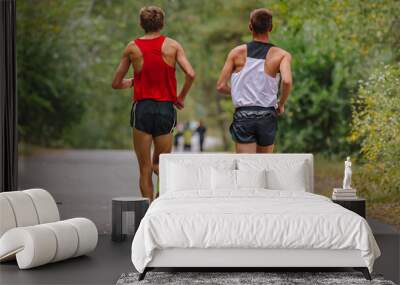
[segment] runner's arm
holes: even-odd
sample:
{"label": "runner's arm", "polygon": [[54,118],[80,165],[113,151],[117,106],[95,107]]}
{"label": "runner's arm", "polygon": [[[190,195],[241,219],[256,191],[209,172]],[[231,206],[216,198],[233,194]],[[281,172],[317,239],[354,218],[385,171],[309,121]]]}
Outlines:
{"label": "runner's arm", "polygon": [[283,107],[287,100],[289,96],[292,87],[292,83],[291,62],[291,54],[286,52],[283,57],[279,67],[281,75],[281,94],[278,105],[279,107]]}
{"label": "runner's arm", "polygon": [[190,89],[195,78],[195,72],[185,54],[183,47],[178,43],[177,46],[177,62],[180,67],[185,74],[185,81],[183,86],[179,94],[177,105],[178,103],[178,108],[183,108],[183,101],[185,98],[187,94]]}
{"label": "runner's arm", "polygon": [[122,89],[131,88],[133,85],[133,78],[126,79],[124,78],[128,71],[131,63],[130,56],[131,51],[131,47],[129,44],[125,49],[118,67],[114,75],[114,77],[112,83],[112,88],[115,89]]}
{"label": "runner's arm", "polygon": [[218,92],[230,95],[231,93],[231,88],[228,84],[234,68],[234,58],[233,51],[231,51],[228,55],[228,56],[222,70],[220,74],[220,76],[217,82],[217,86],[216,88]]}

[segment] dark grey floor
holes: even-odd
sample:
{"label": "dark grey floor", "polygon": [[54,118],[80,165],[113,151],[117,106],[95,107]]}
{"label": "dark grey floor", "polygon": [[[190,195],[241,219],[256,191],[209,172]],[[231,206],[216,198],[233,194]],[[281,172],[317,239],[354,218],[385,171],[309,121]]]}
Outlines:
{"label": "dark grey floor", "polygon": [[[0,265],[0,285],[19,284],[107,284],[115,284],[119,277],[122,273],[135,271],[130,259],[130,251],[131,241],[129,240],[119,243],[112,242],[109,235],[100,235],[97,248],[94,252],[86,256],[47,265],[33,269],[27,270],[19,270],[17,266],[16,262],[9,262]],[[384,274],[385,279],[391,280],[398,284],[400,279],[400,237],[398,233],[388,226],[374,220],[370,220],[369,222],[383,255],[376,262],[374,268],[374,273]],[[337,272],[344,270],[338,268]],[[334,268],[328,271],[335,271]]]}
{"label": "dark grey floor", "polygon": [[0,263],[0,285],[32,284],[36,285],[45,284],[115,284],[122,273],[135,271],[130,259],[130,241],[118,243],[112,242],[109,235],[101,235],[96,250],[87,256],[83,256],[27,270],[19,270],[17,266],[16,262]]}
{"label": "dark grey floor", "polygon": [[[113,197],[124,196],[139,196],[137,174],[137,162],[132,151],[118,150],[101,151],[81,150],[68,150],[66,151],[49,152],[25,158],[20,158],[19,165],[19,184],[21,189],[41,187],[49,191],[60,204],[59,208],[62,219],[72,218],[80,216],[89,218],[95,222],[101,234],[110,234],[111,228],[111,201]],[[130,259],[130,242],[116,243],[111,242],[109,236],[101,236],[96,251],[88,256],[49,265],[31,270],[20,271],[14,263],[0,264],[0,285],[7,284],[114,284],[122,272],[134,271]],[[375,272],[384,274],[385,278],[400,283],[400,239],[399,234],[388,226],[373,220],[368,220],[382,252],[382,256],[375,262]]]}
{"label": "dark grey floor", "polygon": [[400,233],[396,230],[390,226],[382,223],[376,220],[368,219],[368,222],[374,234],[374,236],[378,244],[381,251],[381,256],[376,261],[374,267],[374,272],[383,274],[386,279],[391,280],[397,284],[400,284]]}

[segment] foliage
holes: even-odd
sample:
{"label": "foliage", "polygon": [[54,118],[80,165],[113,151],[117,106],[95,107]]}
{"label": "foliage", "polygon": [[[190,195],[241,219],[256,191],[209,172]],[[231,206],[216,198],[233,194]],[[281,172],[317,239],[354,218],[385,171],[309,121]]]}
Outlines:
{"label": "foliage", "polygon": [[[231,140],[227,132],[233,111],[231,100],[218,95],[215,90],[215,82],[229,50],[235,46],[252,39],[247,26],[250,11],[257,7],[268,7],[274,12],[274,29],[271,35],[271,42],[289,51],[293,57],[294,88],[286,106],[286,114],[280,119],[277,143],[278,152],[323,152],[327,154],[340,154],[356,150],[358,146],[350,143],[345,139],[350,131],[351,111],[351,99],[357,91],[359,80],[367,78],[371,70],[381,62],[389,64],[400,59],[399,8],[395,0],[302,1],[256,0],[218,0],[210,1],[158,0],[151,3],[160,6],[166,11],[166,26],[163,33],[181,42],[197,73],[197,79],[187,100],[185,110],[179,113],[179,121],[204,118],[211,131],[218,131],[224,143],[225,150],[230,147]],[[134,38],[143,34],[138,24],[138,11],[148,1],[49,0],[35,1],[20,1],[17,6],[19,30],[17,34],[20,106],[20,125],[24,140],[35,143],[85,148],[129,148],[131,144],[128,122],[132,90],[122,91],[111,90],[110,84],[113,73],[125,45]],[[42,82],[27,75],[28,71],[43,76]],[[28,46],[37,57],[25,54]],[[52,89],[57,90],[58,97],[53,96]],[[178,72],[178,78],[182,83],[182,73]],[[40,35],[40,40],[34,41]]]}
{"label": "foliage", "polygon": [[[18,4],[18,20],[22,15],[23,21],[18,21],[17,28],[17,35],[18,93],[19,97],[18,112],[19,132],[23,141],[43,145],[60,144],[59,140],[63,137],[65,129],[79,123],[84,107],[85,94],[81,91],[82,81],[76,71],[76,66],[79,62],[75,60],[70,52],[71,44],[63,35],[66,22],[60,17],[49,18],[42,10],[31,10],[26,3],[22,2]],[[53,2],[47,1],[48,8],[56,15],[60,15],[62,11],[60,7]],[[29,17],[23,16],[29,13]]]}
{"label": "foliage", "polygon": [[385,67],[374,72],[367,81],[363,82],[354,101],[351,141],[361,141],[361,156],[365,161],[360,173],[360,183],[365,191],[385,194],[396,194],[400,196],[400,115],[400,65],[385,66]]}
{"label": "foliage", "polygon": [[[277,151],[288,152],[319,152],[342,155],[355,150],[358,145],[350,145],[346,139],[350,130],[351,114],[351,100],[358,87],[358,80],[367,77],[370,69],[379,62],[393,62],[400,55],[395,46],[399,43],[393,28],[398,21],[399,7],[395,5],[395,1],[382,1],[381,6],[371,1],[308,1],[306,6],[303,1],[290,1],[286,3],[279,1],[213,1],[211,5],[196,7],[197,16],[204,25],[197,25],[198,19],[192,28],[197,37],[186,41],[198,41],[199,50],[198,57],[194,58],[196,69],[201,68],[198,72],[197,85],[203,95],[201,103],[209,106],[210,123],[220,129],[225,141],[231,141],[226,133],[233,111],[230,98],[219,98],[213,88],[227,54],[231,48],[251,39],[247,26],[249,13],[253,8],[267,5],[274,13],[274,29],[271,35],[271,41],[292,53],[293,59],[294,89],[287,105],[287,113],[280,120],[277,142]],[[216,104],[210,106],[213,100]],[[230,146],[227,142],[225,149]]]}
{"label": "foliage", "polygon": [[280,121],[277,144],[279,151],[290,152],[319,152],[343,155],[355,149],[347,143],[346,138],[350,128],[351,114],[351,100],[357,88],[357,81],[368,76],[368,72],[378,61],[391,62],[396,57],[395,50],[392,45],[387,43],[384,39],[391,38],[392,31],[391,27],[397,16],[394,1],[385,1],[378,5],[371,1],[310,1],[303,5],[296,1],[290,1],[285,4],[280,2],[271,4],[271,8],[277,14],[275,18],[276,27],[272,34],[272,41],[292,53],[293,63],[294,89],[287,105],[287,113]]}

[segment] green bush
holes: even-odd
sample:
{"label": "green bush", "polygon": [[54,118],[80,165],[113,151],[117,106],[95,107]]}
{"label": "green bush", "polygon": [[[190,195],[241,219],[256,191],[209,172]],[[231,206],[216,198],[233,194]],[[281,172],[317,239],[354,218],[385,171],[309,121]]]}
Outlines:
{"label": "green bush", "polygon": [[[86,84],[77,69],[81,62],[75,58],[71,48],[72,44],[66,40],[65,31],[68,27],[58,13],[63,13],[59,3],[51,2],[30,3],[22,1],[18,3],[17,12],[17,58],[18,128],[20,141],[43,146],[64,146],[64,134],[66,130],[80,123],[81,118],[85,111],[85,95],[82,87]],[[42,10],[37,8],[41,4]],[[42,11],[47,8],[46,14]]]}
{"label": "green bush", "polygon": [[360,155],[364,165],[359,169],[358,184],[367,195],[375,197],[384,197],[388,194],[397,194],[391,197],[396,197],[400,192],[400,93],[399,85],[400,84],[400,65],[396,65],[386,66],[382,69],[376,71],[366,82],[362,82],[356,98],[353,102],[353,116],[351,137],[351,141],[361,143]]}

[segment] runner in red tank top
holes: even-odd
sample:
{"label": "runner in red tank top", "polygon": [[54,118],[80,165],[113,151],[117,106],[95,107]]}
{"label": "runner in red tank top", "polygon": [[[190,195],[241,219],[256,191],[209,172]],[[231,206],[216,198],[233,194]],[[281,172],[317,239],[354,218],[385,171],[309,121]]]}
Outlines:
{"label": "runner in red tank top", "polygon": [[[133,142],[140,169],[139,185],[143,196],[153,200],[153,192],[152,173],[158,174],[158,163],[160,153],[171,153],[173,137],[172,133],[176,123],[176,108],[180,109],[184,108],[184,100],[191,86],[195,76],[194,70],[186,57],[182,46],[176,41],[160,34],[164,20],[164,12],[158,7],[151,6],[140,9],[140,24],[145,32],[143,36],[129,43],[126,47],[120,63],[115,73],[112,84],[113,89],[124,89],[133,87],[134,93],[131,114],[131,125],[133,129]],[[185,74],[185,82],[177,97],[175,70],[176,62]],[[124,79],[129,69],[131,64],[134,71],[134,78]],[[154,150],[153,157],[151,157],[151,146],[154,142]]]}
{"label": "runner in red tank top", "polygon": [[145,39],[137,38],[134,42],[143,55],[143,65],[140,71],[135,71],[134,78],[134,101],[137,101],[147,99],[151,99],[159,101],[166,101],[175,102],[177,101],[176,90],[176,83],[175,68],[164,61],[162,54],[162,46],[166,40],[165,36],[162,35],[158,37],[150,39]]}

